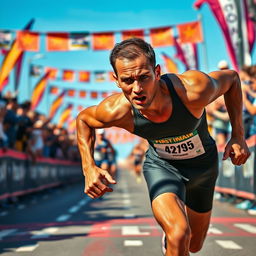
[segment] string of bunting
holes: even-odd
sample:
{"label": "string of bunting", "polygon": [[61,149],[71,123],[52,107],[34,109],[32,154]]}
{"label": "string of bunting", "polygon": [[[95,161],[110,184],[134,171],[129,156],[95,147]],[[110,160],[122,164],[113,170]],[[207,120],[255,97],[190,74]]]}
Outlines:
{"label": "string of bunting", "polygon": [[98,91],[92,90],[79,90],[70,88],[66,88],[64,89],[54,85],[50,85],[52,86],[49,86],[49,94],[54,95],[59,95],[61,91],[62,92],[65,91],[65,94],[62,96],[74,97],[78,96],[80,98],[85,98],[89,95],[91,99],[105,98],[113,94],[120,92],[121,91],[115,90],[112,91],[108,90],[101,90],[103,91],[96,90]]}
{"label": "string of bunting", "polygon": [[138,37],[144,39],[148,35],[150,39],[150,42],[153,47],[157,47],[174,46],[174,28],[177,28],[177,33],[181,43],[199,43],[203,41],[203,35],[200,21],[192,22],[176,25],[154,28],[118,31],[102,32],[37,32],[26,30],[0,30],[0,48],[9,48],[13,39],[15,39],[15,33],[19,48],[24,51],[31,51],[35,52],[40,51],[40,36],[44,35],[46,39],[45,42],[45,47],[46,51],[62,51],[85,50],[91,49],[96,51],[99,50],[110,50],[114,47],[116,39],[114,34],[121,33],[122,40],[124,40],[133,37]]}
{"label": "string of bunting", "polygon": [[[84,83],[89,83],[93,74],[94,78],[93,82],[113,82],[115,81],[113,77],[114,72],[112,71],[95,71],[81,70],[61,69],[53,67],[45,67],[41,65],[31,65],[30,68],[30,75],[33,77],[40,77],[40,76],[48,71],[50,71],[49,80],[60,80],[68,82],[76,82],[76,81]],[[59,77],[57,76],[60,75]]]}

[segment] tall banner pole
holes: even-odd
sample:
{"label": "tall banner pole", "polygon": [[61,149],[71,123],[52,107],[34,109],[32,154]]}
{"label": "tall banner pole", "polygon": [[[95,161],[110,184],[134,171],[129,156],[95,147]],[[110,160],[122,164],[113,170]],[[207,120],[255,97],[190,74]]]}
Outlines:
{"label": "tall banner pole", "polygon": [[205,72],[209,72],[208,58],[206,45],[204,27],[203,21],[203,17],[201,13],[198,13],[198,21],[201,23],[203,35],[203,40],[201,44],[202,45],[203,57],[204,62]]}

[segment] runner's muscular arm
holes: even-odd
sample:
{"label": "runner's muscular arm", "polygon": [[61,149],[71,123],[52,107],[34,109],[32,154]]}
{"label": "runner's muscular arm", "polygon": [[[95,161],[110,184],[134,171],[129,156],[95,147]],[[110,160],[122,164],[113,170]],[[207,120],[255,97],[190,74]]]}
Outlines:
{"label": "runner's muscular arm", "polygon": [[120,106],[122,103],[121,97],[122,98],[120,94],[116,94],[106,99],[97,106],[93,106],[86,109],[80,112],[76,120],[77,128],[77,134],[78,146],[81,156],[83,173],[86,179],[85,184],[85,193],[89,195],[92,198],[96,198],[103,195],[106,192],[112,192],[112,189],[107,185],[111,184],[115,184],[116,182],[110,175],[107,170],[103,170],[96,166],[93,157],[95,138],[95,128],[104,128],[114,126],[121,126],[122,121],[124,113],[119,110],[125,110]]}
{"label": "runner's muscular arm", "polygon": [[232,136],[225,149],[224,155],[223,159],[225,160],[230,156],[233,163],[237,165],[241,165],[246,161],[250,154],[244,138],[244,130],[242,120],[242,92],[240,79],[236,71],[230,70],[223,70],[221,71],[216,71],[212,72],[207,75],[201,72],[197,71],[188,71],[187,78],[191,85],[186,85],[187,97],[192,107],[198,108],[204,107],[219,97],[219,96],[224,95],[225,104],[230,118],[230,122],[232,127]]}

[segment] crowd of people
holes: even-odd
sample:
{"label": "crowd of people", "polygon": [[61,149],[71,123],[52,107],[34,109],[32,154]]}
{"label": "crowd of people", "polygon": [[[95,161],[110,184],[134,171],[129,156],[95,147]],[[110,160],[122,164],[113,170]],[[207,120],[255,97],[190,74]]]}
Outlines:
{"label": "crowd of people", "polygon": [[76,138],[75,134],[69,134],[67,129],[63,127],[59,127],[51,122],[51,121],[47,116],[35,111],[31,111],[31,103],[28,101],[19,104],[15,95],[9,93],[0,97],[0,149],[3,151],[10,149],[25,153],[27,154],[31,161],[36,162],[37,159],[41,157],[70,160],[73,161],[77,161],[80,159],[77,147]]}
{"label": "crowd of people", "polygon": [[[239,73],[240,77],[243,94],[243,121],[246,139],[251,136],[256,134],[256,65],[251,66],[247,66],[243,67]],[[220,97],[211,104],[207,106],[208,122],[209,128],[211,135],[215,138],[217,145],[221,146],[225,145],[230,135],[231,129],[228,112],[225,106],[224,97]],[[221,70],[230,68],[225,60],[219,62],[218,68]]]}
{"label": "crowd of people", "polygon": [[[251,66],[246,66],[241,69],[239,73],[242,88],[243,98],[243,122],[245,134],[246,139],[256,134],[256,64]],[[223,147],[226,143],[230,136],[231,128],[229,120],[229,116],[226,108],[224,102],[224,98],[222,97],[215,101],[207,107],[208,120],[209,128],[213,137],[214,137],[218,146]],[[233,195],[225,193],[216,193],[216,199],[225,202],[229,202],[233,204],[236,208],[240,209],[245,210],[252,215],[256,215],[256,205],[255,200],[251,200],[247,199],[239,198]],[[229,69],[227,62],[221,61],[219,64],[219,69]]]}

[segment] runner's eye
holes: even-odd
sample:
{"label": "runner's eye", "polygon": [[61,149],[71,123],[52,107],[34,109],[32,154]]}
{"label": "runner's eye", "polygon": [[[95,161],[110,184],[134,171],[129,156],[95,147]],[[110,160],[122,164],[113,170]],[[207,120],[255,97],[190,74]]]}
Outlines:
{"label": "runner's eye", "polygon": [[139,80],[142,82],[147,80],[148,78],[148,76],[147,75],[143,75],[139,77]]}
{"label": "runner's eye", "polygon": [[121,80],[123,81],[121,82],[123,82],[127,84],[132,84],[134,81],[134,79],[130,78],[125,78]]}

